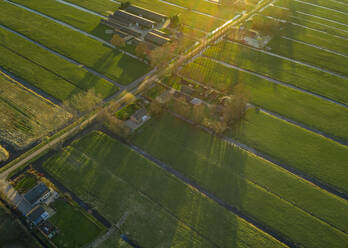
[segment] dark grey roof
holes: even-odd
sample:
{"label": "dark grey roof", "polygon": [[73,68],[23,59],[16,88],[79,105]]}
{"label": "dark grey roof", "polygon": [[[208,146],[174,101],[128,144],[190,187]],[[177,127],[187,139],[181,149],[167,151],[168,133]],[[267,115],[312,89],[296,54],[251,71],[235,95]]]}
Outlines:
{"label": "dark grey roof", "polygon": [[149,41],[161,46],[165,44],[171,40],[167,38],[159,35],[152,32],[150,32],[145,36],[145,40]]}
{"label": "dark grey roof", "polygon": [[22,213],[22,215],[26,216],[32,209],[32,207],[30,203],[23,197],[22,198],[22,199],[18,205],[16,206],[18,210]]}
{"label": "dark grey roof", "polygon": [[112,18],[117,20],[127,25],[132,24],[138,23],[138,24],[147,28],[151,28],[155,26],[156,24],[156,23],[150,20],[133,14],[125,11],[123,10],[118,10],[112,15],[108,17],[111,18]]}
{"label": "dark grey roof", "polygon": [[150,31],[158,35],[162,36],[166,38],[169,38],[169,35],[166,33],[157,29],[153,29],[155,30]]}
{"label": "dark grey roof", "polygon": [[164,15],[144,8],[138,7],[140,6],[131,5],[130,6],[126,8],[127,12],[130,12],[136,15],[140,15],[148,19],[149,19],[153,20],[157,22],[161,22],[167,18],[168,17]]}
{"label": "dark grey roof", "polygon": [[27,216],[28,220],[36,224],[37,224],[42,221],[41,215],[45,213],[45,210],[40,206],[38,206],[33,209],[32,210]]}
{"label": "dark grey roof", "polygon": [[49,189],[45,184],[41,183],[37,185],[32,189],[24,195],[24,198],[32,205],[36,202],[45,194],[49,192]]}

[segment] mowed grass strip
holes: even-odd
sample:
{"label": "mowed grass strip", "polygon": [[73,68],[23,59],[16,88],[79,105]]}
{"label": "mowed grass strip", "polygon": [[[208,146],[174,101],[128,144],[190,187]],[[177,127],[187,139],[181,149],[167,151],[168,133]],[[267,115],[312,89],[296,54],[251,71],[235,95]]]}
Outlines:
{"label": "mowed grass strip", "polygon": [[[289,173],[285,170],[275,165],[241,150],[218,138],[166,114],[160,118],[151,120],[132,140],[137,145],[193,180],[212,193],[229,203],[236,206],[239,210],[250,216],[299,245],[299,247],[342,247],[347,241],[347,216],[348,206],[346,201],[338,198]],[[260,128],[259,133],[264,131]]]}
{"label": "mowed grass strip", "polygon": [[40,66],[33,63],[29,60],[13,52],[2,46],[0,46],[0,50],[1,54],[0,59],[0,67],[1,67],[23,79],[39,89],[43,90],[44,92],[61,101],[63,101],[69,98],[73,95],[82,92],[80,89],[68,82],[62,78],[45,69]]}
{"label": "mowed grass strip", "polygon": [[24,6],[37,11],[53,18],[68,24],[88,33],[90,33],[107,41],[111,40],[112,34],[106,34],[105,31],[110,28],[106,26],[101,24],[101,17],[67,5],[53,0],[33,0],[29,1],[25,0],[13,0],[12,2],[18,3]]}
{"label": "mowed grass strip", "polygon": [[316,5],[324,7],[329,8],[343,12],[347,13],[348,15],[348,4],[344,4],[344,0],[343,2],[337,1],[318,0],[317,0],[300,0],[307,3]]}
{"label": "mowed grass strip", "polygon": [[[54,54],[11,32],[4,29],[0,28],[0,44],[25,60],[39,66],[48,71],[60,77],[76,87],[76,91],[86,91],[90,89],[93,89],[97,95],[103,99],[112,95],[118,91],[118,87],[113,84],[112,83],[89,72],[85,69],[73,64],[62,58]],[[41,88],[43,91],[48,92],[64,90],[64,85],[60,85],[58,81],[53,84],[53,83]],[[17,70],[9,64],[8,67],[12,70]],[[57,98],[60,100],[65,100],[68,98]],[[4,63],[6,63],[6,58],[4,58]]]}
{"label": "mowed grass strip", "polygon": [[65,1],[82,7],[86,9],[91,10],[102,15],[108,16],[110,13],[115,11],[119,8],[120,4],[116,2],[108,0],[87,0],[89,1],[83,0],[65,0]]}
{"label": "mowed grass strip", "polygon": [[[347,31],[343,30],[338,27],[333,27],[331,22],[329,22],[319,18],[311,16],[307,16],[303,14],[296,12],[291,12],[289,18],[288,16],[288,20],[292,23],[294,23],[318,30],[329,33],[330,34],[348,38],[348,29]],[[278,6],[271,6],[264,9],[261,13],[262,15],[275,17],[279,19],[280,18],[285,18],[282,16],[280,16],[276,14],[282,11],[282,10],[283,9]]]}
{"label": "mowed grass strip", "polygon": [[75,142],[63,152],[49,160],[43,165],[46,170],[84,199],[90,201],[106,217],[116,223],[127,212],[128,216],[120,229],[127,233],[142,247],[212,247],[211,243],[201,238],[193,231],[179,222],[176,218],[190,226],[208,240],[221,247],[285,247],[274,239],[186,185],[152,163],[129,149],[129,148],[101,132],[93,132]]}
{"label": "mowed grass strip", "polygon": [[[191,10],[195,10],[204,13],[220,18],[225,19],[231,19],[235,16],[237,12],[235,8],[231,3],[227,4],[216,4],[212,2],[199,0],[193,0],[189,1],[183,0],[166,0],[166,3],[167,2],[181,6]],[[147,0],[150,1],[152,0]]]}
{"label": "mowed grass strip", "polygon": [[[320,6],[318,3],[319,6],[315,6],[304,3],[297,1],[291,0],[293,1],[277,1],[275,5],[288,8],[293,11],[299,11],[308,14],[317,16],[322,18],[327,19],[347,25],[348,25],[347,14],[341,13],[337,11],[319,7]],[[345,29],[348,30],[347,26]]]}
{"label": "mowed grass strip", "polygon": [[321,182],[326,183],[348,194],[348,182],[346,179],[348,175],[346,168],[348,160],[348,147],[337,143],[310,132],[264,113],[252,110],[246,115],[246,120],[242,123],[242,127],[231,132],[230,135],[238,140],[267,154],[278,160],[286,165],[294,168],[308,175],[310,175],[320,180]]}
{"label": "mowed grass strip", "polygon": [[92,242],[107,229],[103,226],[77,206],[72,205],[68,202],[63,199],[58,199],[50,206],[57,212],[49,220],[59,229],[59,233],[54,236],[52,240],[58,247],[82,247]]}
{"label": "mowed grass strip", "polygon": [[[280,33],[286,37],[318,46],[344,55],[348,55],[348,43],[346,39],[329,34],[325,32],[318,31],[314,29],[307,28],[306,23],[302,26],[296,25],[297,24],[288,23]],[[265,23],[271,18],[259,15],[258,15],[259,18],[265,19]],[[272,17],[278,17],[270,15]]]}
{"label": "mowed grass strip", "polygon": [[227,94],[233,94],[232,86],[238,83],[243,84],[245,91],[253,104],[304,124],[310,127],[318,129],[332,136],[348,142],[348,128],[346,124],[348,121],[348,109],[344,107],[294,89],[279,85],[267,80],[260,78],[249,73],[230,68],[204,57],[199,57],[192,63],[186,65],[180,73],[182,76],[196,80],[217,89],[221,90]]}
{"label": "mowed grass strip", "polygon": [[86,36],[38,15],[32,13],[21,8],[5,2],[0,2],[0,23],[7,27],[16,31],[64,55],[105,75],[121,84],[127,85],[143,75],[151,68],[147,65],[118,51],[104,45],[100,42]]}
{"label": "mowed grass strip", "polygon": [[348,73],[346,69],[348,66],[348,58],[344,56],[340,55],[314,47],[307,44],[303,44],[296,41],[290,40],[283,37],[275,37],[268,45],[271,49],[270,51],[277,54],[299,61],[321,68],[346,76],[348,76]]}
{"label": "mowed grass strip", "polygon": [[220,43],[207,49],[204,54],[209,57],[252,71],[295,86],[327,97],[343,103],[348,104],[348,80],[312,68],[267,54],[258,51],[237,43],[226,41]]}

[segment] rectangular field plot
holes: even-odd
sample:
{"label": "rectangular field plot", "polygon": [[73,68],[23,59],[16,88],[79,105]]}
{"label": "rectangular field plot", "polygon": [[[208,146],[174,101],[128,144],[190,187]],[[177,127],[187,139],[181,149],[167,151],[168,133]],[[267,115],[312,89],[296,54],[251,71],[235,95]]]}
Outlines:
{"label": "rectangular field plot", "polygon": [[[180,74],[189,79],[193,79],[211,87],[223,91],[228,95],[233,93],[233,88],[229,84],[235,85],[239,83],[243,85],[245,90],[250,98],[251,103],[271,111],[287,117],[309,126],[323,131],[342,140],[348,141],[348,128],[346,124],[348,121],[348,109],[344,107],[312,95],[281,85],[279,85],[265,79],[260,78],[247,72],[240,71],[226,66],[204,57],[200,57],[193,62],[184,67]],[[259,61],[260,67],[264,67],[265,63]],[[243,56],[245,63],[248,56]],[[256,57],[253,61],[257,62]],[[254,63],[251,59],[250,62]],[[224,72],[222,75],[220,72]]]}
{"label": "rectangular field plot", "polygon": [[106,227],[104,227],[90,216],[85,213],[78,206],[74,206],[62,199],[58,199],[50,206],[57,212],[48,220],[57,227],[59,231],[58,234],[53,237],[52,241],[59,247],[82,247],[90,243],[105,232]]}
{"label": "rectangular field plot", "polygon": [[[289,38],[322,48],[344,55],[348,55],[348,43],[346,38],[344,38],[326,33],[325,31],[317,30],[316,29],[307,27],[305,23],[301,25],[294,23],[287,23],[281,32],[281,35],[287,38]],[[258,18],[263,19],[267,22],[271,18],[259,15],[258,14]]]}
{"label": "rectangular field plot", "polygon": [[240,129],[232,131],[230,135],[238,139],[243,143],[253,147],[265,153],[283,163],[307,174],[313,176],[323,182],[333,186],[346,193],[348,192],[347,172],[345,169],[348,159],[348,150],[347,146],[341,145],[281,120],[260,112],[250,111],[247,116],[245,121]]}
{"label": "rectangular field plot", "polygon": [[229,2],[229,4],[216,4],[208,1],[202,0],[189,0],[191,1],[183,0],[166,0],[162,2],[166,2],[170,4],[174,4],[188,9],[198,11],[202,13],[208,14],[212,16],[224,19],[229,19],[233,18],[236,14],[237,12],[234,5],[232,5],[232,1]]}
{"label": "rectangular field plot", "polygon": [[44,167],[48,172],[74,192],[81,198],[96,207],[99,212],[110,221],[115,224],[119,223],[121,231],[142,247],[213,247],[217,246],[232,247],[284,247],[277,241],[189,187],[119,142],[100,132],[93,132],[74,142],[61,153],[45,162]]}
{"label": "rectangular field plot", "polygon": [[[0,65],[7,70],[15,74],[58,100],[62,101],[66,100],[75,94],[92,89],[102,99],[109,97],[117,91],[118,87],[109,82],[104,79],[94,75],[86,70],[58,56],[7,30],[0,28],[0,48],[6,56],[0,57]],[[32,71],[36,72],[34,75]]]}
{"label": "rectangular field plot", "polygon": [[[164,115],[160,118],[151,121],[131,140],[137,145],[165,163],[179,171],[218,197],[235,206],[241,211],[294,242],[305,247],[324,247],[328,245],[340,247],[348,240],[346,223],[347,219],[342,212],[347,213],[348,209],[347,203],[301,179],[275,165],[241,150],[220,139],[168,115]],[[338,208],[342,210],[341,217],[336,216]]]}
{"label": "rectangular field plot", "polygon": [[26,36],[33,40],[38,42],[47,47],[99,72],[121,84],[127,85],[140,77],[150,70],[149,66],[139,61],[109,47],[98,41],[70,29],[45,18],[5,2],[0,2],[0,24],[1,24]]}
{"label": "rectangular field plot", "polygon": [[347,56],[334,53],[330,51],[320,49],[309,44],[305,44],[300,41],[292,40],[283,36],[275,38],[269,43],[270,51],[277,54],[299,61],[325,69],[334,72],[338,73],[345,76],[348,76],[348,73],[346,69],[348,66],[348,60]]}
{"label": "rectangular field plot", "polygon": [[342,37],[348,38],[348,30],[345,30],[345,26],[343,25],[337,27],[337,23],[333,23],[331,21],[302,13],[296,12],[289,12],[285,9],[278,6],[271,6],[264,9],[261,13],[262,15],[274,17],[278,19],[282,19],[286,18],[289,22],[301,25],[328,33],[328,34],[335,35]]}
{"label": "rectangular field plot", "polygon": [[16,82],[1,74],[0,75],[0,139],[18,148],[23,148],[54,129],[59,127],[70,118],[70,114],[66,112],[61,108],[43,98]]}
{"label": "rectangular field plot", "polygon": [[[291,0],[289,1],[277,1],[275,5],[283,7],[288,8],[292,11],[294,11],[316,16],[321,18],[330,20],[338,23],[337,26],[341,24],[346,25],[348,25],[348,23],[347,14],[341,11],[336,10],[327,8],[320,6],[320,4],[312,5],[302,1]],[[346,27],[345,30],[348,30],[348,27]]]}
{"label": "rectangular field plot", "polygon": [[34,0],[30,1],[24,0],[14,0],[14,2],[49,16],[63,22],[68,24],[81,30],[94,35],[108,41],[112,38],[112,34],[106,34],[105,30],[110,29],[100,23],[102,18],[96,15],[91,14],[79,9],[72,7],[54,0]]}
{"label": "rectangular field plot", "polygon": [[[300,64],[277,57],[237,43],[233,43],[228,41],[224,41],[207,49],[204,54],[205,55],[218,60],[264,75],[283,82],[288,83],[293,85],[344,103],[348,104],[348,90],[346,86],[348,85],[348,80]],[[347,59],[343,60],[348,63]]]}

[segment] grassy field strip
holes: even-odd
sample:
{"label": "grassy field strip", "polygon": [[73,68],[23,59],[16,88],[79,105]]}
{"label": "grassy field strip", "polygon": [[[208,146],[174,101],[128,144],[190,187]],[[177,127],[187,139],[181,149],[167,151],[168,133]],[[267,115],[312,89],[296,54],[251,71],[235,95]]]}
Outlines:
{"label": "grassy field strip", "polygon": [[[265,79],[263,79],[247,72],[225,66],[206,58],[198,58],[195,62],[189,64],[184,67],[180,74],[186,77],[193,79],[211,87],[217,89],[229,94],[233,93],[230,87],[221,89],[215,86],[225,81],[242,83],[249,95],[251,102],[256,105],[306,125],[310,128],[318,129],[327,135],[340,140],[344,142],[348,140],[346,124],[348,120],[348,108],[326,101],[322,99],[291,88],[277,84]],[[212,85],[211,77],[215,78]],[[292,106],[290,109],[288,106]]]}
{"label": "grassy field strip", "polygon": [[274,39],[269,43],[269,47],[272,47],[271,52],[306,63],[322,68],[326,69],[330,71],[338,73],[347,77],[348,74],[346,69],[348,65],[348,60],[346,57],[339,55],[311,46],[280,37]]}
{"label": "grassy field strip", "polygon": [[[100,42],[86,36],[47,19],[5,2],[0,2],[0,23],[7,27],[24,35],[31,39],[40,43],[45,46],[94,70],[124,85],[129,84],[149,71],[150,67],[141,62],[104,45]],[[132,64],[132,71],[126,69]],[[55,35],[59,32],[59,36]]]}
{"label": "grassy field strip", "polygon": [[348,15],[348,12],[344,11],[346,10],[342,10],[342,7],[344,8],[345,6],[341,6],[341,8],[337,8],[338,7],[337,4],[335,4],[336,8],[334,8],[327,6],[322,5],[323,2],[315,2],[315,3],[307,1],[297,0],[292,0],[302,4],[312,6],[323,9],[330,11],[339,13],[344,15]]}
{"label": "grassy field strip", "polygon": [[207,49],[204,53],[205,55],[245,69],[253,71],[280,81],[309,91],[346,104],[348,103],[348,92],[347,88],[348,82],[348,78],[344,77],[339,77],[293,61],[284,59],[284,58],[268,52],[262,51],[234,42],[224,41]]}
{"label": "grassy field strip", "polygon": [[[231,135],[247,145],[255,148],[285,164],[309,175],[311,175],[323,182],[335,187],[343,192],[347,195],[348,189],[348,182],[344,178],[348,175],[344,168],[348,160],[348,149],[347,147],[331,141],[322,137],[279,119],[262,112],[258,113],[251,111],[241,129],[236,131],[232,131]],[[261,132],[258,130],[264,130]]]}
{"label": "grassy field strip", "polygon": [[302,0],[302,2],[306,2],[312,4],[314,4],[329,8],[337,10],[342,12],[342,11],[348,14],[348,5],[340,2],[339,1],[321,0]]}
{"label": "grassy field strip", "polygon": [[[304,25],[288,23],[287,25],[281,32],[284,36],[318,46],[325,49],[341,54],[346,55],[348,48],[347,41],[348,39],[343,38],[329,34],[323,31],[319,31],[315,29],[307,27],[305,23]],[[267,17],[263,16],[262,17],[267,21]],[[257,15],[260,17],[262,15]],[[275,16],[270,16],[275,18]]]}
{"label": "grassy field strip", "polygon": [[[297,12],[291,12],[289,18],[288,16],[288,21],[291,23],[301,25],[328,33],[329,34],[335,35],[344,38],[348,38],[348,30],[344,30],[345,27],[343,25],[343,29],[339,27],[335,27],[331,25],[333,24],[329,22],[323,22],[323,20],[309,16],[303,15]],[[273,17],[279,19],[284,19],[284,18],[281,13],[284,8],[283,7],[275,6],[274,5],[268,7],[263,10],[260,14],[267,16]]]}
{"label": "grassy field strip", "polygon": [[[60,77],[50,72],[38,65],[34,64],[30,61],[7,49],[2,46],[0,46],[1,55],[0,60],[0,66],[6,70],[12,73],[25,80],[34,86],[42,90],[53,97],[61,101],[63,101],[67,99],[73,95],[81,92],[81,90],[76,87]],[[18,67],[19,64],[24,67]]]}
{"label": "grassy field strip", "polygon": [[[166,115],[157,120],[153,120],[144,127],[137,136],[133,137],[133,142],[151,154],[192,179],[203,187],[269,227],[285,236],[292,241],[307,247],[325,247],[317,238],[321,239],[319,233],[329,234],[324,238],[332,239],[340,247],[339,243],[348,238],[345,224],[347,220],[343,220],[334,215],[335,204],[340,205],[339,209],[346,212],[348,208],[346,201],[318,188],[275,165],[241,150],[220,139],[170,116]],[[337,231],[333,226],[338,227],[345,232]],[[331,227],[321,221],[322,220],[332,224]],[[327,207],[332,208],[332,212],[322,213],[328,211]],[[313,231],[312,227],[319,229]],[[337,233],[332,236],[332,232]]]}
{"label": "grassy field strip", "polygon": [[276,6],[287,7],[295,11],[300,11],[300,12],[316,16],[338,22],[346,26],[345,30],[346,28],[348,31],[348,21],[346,16],[347,15],[340,12],[338,12],[334,10],[330,10],[311,5],[304,3],[299,2],[294,0],[295,1],[290,1],[289,3],[285,3],[285,1],[277,1],[275,4]]}
{"label": "grassy field strip", "polygon": [[347,55],[343,53],[338,52],[331,49],[328,49],[314,44],[303,41],[289,37],[285,35],[282,35],[281,38],[287,39],[287,40],[301,44],[303,44],[303,45],[318,49],[322,51],[323,51],[336,55],[344,57],[348,62],[348,55]]}
{"label": "grassy field strip", "polygon": [[101,24],[100,25],[101,17],[86,12],[59,2],[55,0],[34,0],[30,1],[24,0],[12,0],[10,1],[34,10],[58,20],[70,25],[81,30],[96,36],[106,41],[110,40],[113,34],[105,34],[105,30],[109,29],[109,28]]}
{"label": "grassy field strip", "polygon": [[95,12],[100,14],[104,16],[108,16],[110,13],[115,11],[119,8],[120,4],[114,1],[110,0],[87,0],[89,1],[81,0],[63,0],[65,1],[76,5],[81,7]]}
{"label": "grassy field strip", "polygon": [[233,9],[233,7],[225,5],[225,6],[214,4],[207,1],[195,0],[190,1],[180,0],[159,0],[162,2],[171,5],[186,9],[196,13],[218,19],[227,21],[228,19],[232,19],[237,13],[235,9]]}
{"label": "grassy field strip", "polygon": [[[85,200],[87,199],[105,216],[116,223],[127,210],[129,215],[121,229],[129,234],[142,247],[212,247],[209,243],[205,242],[191,230],[186,228],[170,215],[168,211],[182,221],[221,247],[284,247],[281,243],[226,210],[178,180],[124,145],[100,132],[93,132],[75,142],[63,152],[43,164],[45,169]],[[103,190],[103,194],[97,193]]]}
{"label": "grassy field strip", "polygon": [[[70,96],[74,93],[76,93],[80,90],[85,90],[94,89],[96,94],[100,95],[104,99],[114,94],[119,88],[106,80],[95,75],[83,68],[77,65],[71,63],[65,59],[58,56],[43,48],[38,46],[27,40],[7,30],[0,27],[0,44],[7,48],[13,53],[37,65],[63,79],[68,83],[76,87],[77,92],[71,92],[65,96],[59,97],[60,91],[64,91],[64,84],[45,84],[45,82],[40,82],[41,87],[37,87],[50,94],[49,92],[58,92],[52,96],[62,101],[66,100]],[[16,68],[8,66],[9,71],[18,70]],[[6,61],[4,61],[4,68],[6,65]],[[25,81],[27,81],[31,83],[30,79]],[[26,77],[22,78],[26,80]]]}

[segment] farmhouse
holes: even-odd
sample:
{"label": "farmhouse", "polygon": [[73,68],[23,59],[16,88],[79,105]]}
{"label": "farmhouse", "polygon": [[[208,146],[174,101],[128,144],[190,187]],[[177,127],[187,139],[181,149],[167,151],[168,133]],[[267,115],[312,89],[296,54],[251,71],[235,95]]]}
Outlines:
{"label": "farmhouse", "polygon": [[153,20],[156,22],[165,22],[165,21],[167,18],[167,16],[163,15],[153,11],[133,5],[131,5],[125,9],[129,12],[151,20]]}
{"label": "farmhouse", "polygon": [[45,201],[50,195],[51,191],[50,190],[45,184],[41,183],[35,186],[35,187],[25,194],[24,195],[25,200],[31,205],[34,206]]}

